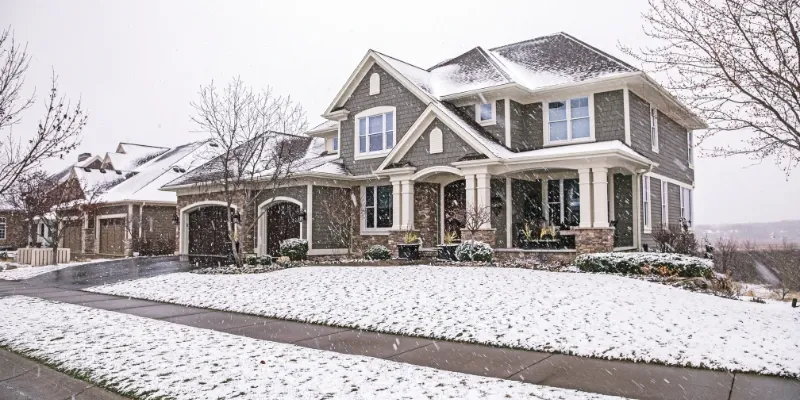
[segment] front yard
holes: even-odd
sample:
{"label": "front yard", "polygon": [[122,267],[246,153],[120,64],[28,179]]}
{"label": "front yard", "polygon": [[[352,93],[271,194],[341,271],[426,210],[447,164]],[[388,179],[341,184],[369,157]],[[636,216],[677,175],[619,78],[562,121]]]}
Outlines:
{"label": "front yard", "polygon": [[510,381],[449,372],[362,356],[346,355],[285,344],[259,340],[108,311],[25,297],[0,298],[0,320],[4,321],[0,334],[0,345],[114,390],[144,399],[332,399],[402,399],[433,398],[468,399],[479,398],[502,399],[531,398],[553,400],[608,399],[612,397]]}
{"label": "front yard", "polygon": [[714,297],[658,284],[611,275],[563,273],[500,268],[446,267],[415,266],[411,267],[305,267],[254,275],[204,275],[180,273],[97,287],[90,291],[288,319],[403,334],[596,357],[800,377],[800,313],[783,304],[759,304]]}
{"label": "front yard", "polygon": [[0,280],[23,280],[28,279],[47,273],[63,269],[80,265],[109,261],[109,259],[93,259],[95,260],[72,261],[72,262],[53,265],[49,265],[33,267],[29,265],[14,263],[15,262],[0,263]]}

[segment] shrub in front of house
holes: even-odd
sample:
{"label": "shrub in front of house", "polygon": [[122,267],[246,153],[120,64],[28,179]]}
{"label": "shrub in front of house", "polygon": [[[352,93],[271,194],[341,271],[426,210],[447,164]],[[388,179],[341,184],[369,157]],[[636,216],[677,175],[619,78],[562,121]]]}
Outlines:
{"label": "shrub in front of house", "polygon": [[250,256],[252,257],[247,257],[244,262],[245,265],[257,266],[261,265],[262,266],[268,266],[272,264],[272,258],[269,256],[263,256],[259,257],[255,256]]}
{"label": "shrub in front of house", "polygon": [[370,260],[387,260],[391,258],[391,251],[387,247],[380,245],[372,245],[365,251],[364,255],[365,259]]}
{"label": "shrub in front of house", "polygon": [[308,242],[304,239],[293,238],[291,239],[286,239],[280,243],[280,252],[282,256],[286,256],[292,261],[298,261],[306,259],[308,251]]}
{"label": "shrub in front of house", "polygon": [[466,240],[459,244],[455,251],[455,255],[458,261],[473,261],[488,262],[492,260],[493,256],[493,249],[486,243],[475,240]]}
{"label": "shrub in front of house", "polygon": [[597,253],[580,255],[575,260],[575,265],[581,270],[587,272],[612,273],[643,275],[651,274],[664,276],[697,277],[712,278],[713,263],[709,260],[696,257],[673,253],[627,252],[612,253]]}

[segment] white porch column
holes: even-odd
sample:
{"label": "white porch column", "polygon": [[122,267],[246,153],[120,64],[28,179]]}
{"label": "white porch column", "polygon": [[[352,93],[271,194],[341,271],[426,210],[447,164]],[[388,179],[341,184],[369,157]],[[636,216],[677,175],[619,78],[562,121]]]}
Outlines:
{"label": "white porch column", "polygon": [[467,210],[474,210],[476,205],[476,197],[475,174],[465,174],[464,178],[465,180],[466,203],[465,205]]}
{"label": "white porch column", "polygon": [[[590,168],[583,168],[578,170],[579,176],[580,206],[580,227],[585,228],[592,227],[591,213],[592,205],[591,180],[590,182],[591,172]],[[543,196],[547,196],[547,192],[543,192]]]}
{"label": "white porch column", "polygon": [[401,183],[401,201],[402,205],[401,222],[401,230],[410,230],[414,229],[414,181],[408,180],[403,180]]}
{"label": "white porch column", "polygon": [[608,169],[603,167],[594,167],[592,171],[593,197],[593,226],[599,228],[605,228],[609,227],[608,208]]}
{"label": "white porch column", "polygon": [[402,200],[401,181],[392,181],[393,193],[393,219],[392,230],[400,230],[401,224],[401,218]]}
{"label": "white porch column", "polygon": [[[478,173],[476,176],[476,208],[482,212],[491,212],[491,184],[490,175],[487,173]],[[491,225],[490,221],[486,221],[481,225],[480,229],[491,229]]]}

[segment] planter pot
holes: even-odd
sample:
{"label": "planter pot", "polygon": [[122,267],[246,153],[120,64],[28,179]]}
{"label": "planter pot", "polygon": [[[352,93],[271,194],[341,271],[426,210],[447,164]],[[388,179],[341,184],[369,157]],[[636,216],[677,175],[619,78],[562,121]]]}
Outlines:
{"label": "planter pot", "polygon": [[535,242],[531,240],[523,239],[522,241],[521,239],[519,244],[522,249],[527,250],[531,250],[535,248]]}
{"label": "planter pot", "polygon": [[400,259],[416,260],[420,259],[420,254],[419,250],[420,248],[420,244],[398,244],[398,255]]}
{"label": "planter pot", "polygon": [[438,246],[438,258],[446,260],[457,261],[455,254],[455,251],[458,246],[457,244],[450,244],[446,245],[442,245]]}

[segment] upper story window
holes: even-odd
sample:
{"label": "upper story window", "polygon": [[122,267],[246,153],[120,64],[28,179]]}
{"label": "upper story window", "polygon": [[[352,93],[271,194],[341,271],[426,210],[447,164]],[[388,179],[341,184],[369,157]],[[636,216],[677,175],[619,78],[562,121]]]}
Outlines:
{"label": "upper story window", "polygon": [[580,198],[579,183],[577,179],[559,179],[557,180],[548,180],[547,190],[548,212],[550,223],[557,226],[578,226],[580,223]]}
{"label": "upper story window", "polygon": [[658,109],[650,105],[650,114],[651,136],[651,145],[652,151],[657,152],[659,151],[659,142],[658,119]]}
{"label": "upper story window", "polygon": [[554,143],[589,139],[591,136],[590,104],[589,97],[580,97],[562,101],[554,101],[548,103],[548,124],[547,135],[548,143]]}
{"label": "upper story window", "polygon": [[688,162],[690,167],[693,168],[694,166],[694,154],[693,149],[694,147],[692,131],[688,129],[687,133],[688,155]]}
{"label": "upper story window", "polygon": [[395,146],[395,131],[396,111],[395,107],[377,107],[363,111],[355,116],[356,127],[355,132],[356,144],[355,159],[362,159],[379,157],[388,153]]}
{"label": "upper story window", "polygon": [[390,184],[389,186],[365,186],[363,199],[364,209],[364,217],[362,230],[384,230],[392,227],[393,223],[393,188]]}
{"label": "upper story window", "polygon": [[494,102],[490,102],[488,103],[480,103],[475,105],[475,114],[476,122],[483,126],[488,125],[492,125],[496,123],[496,108]]}
{"label": "upper story window", "polygon": [[642,202],[643,214],[642,212],[644,229],[645,233],[650,233],[652,230],[652,218],[651,201],[651,197],[650,176],[642,176]]}
{"label": "upper story window", "polygon": [[5,240],[6,238],[6,218],[4,217],[0,217],[0,240]]}

